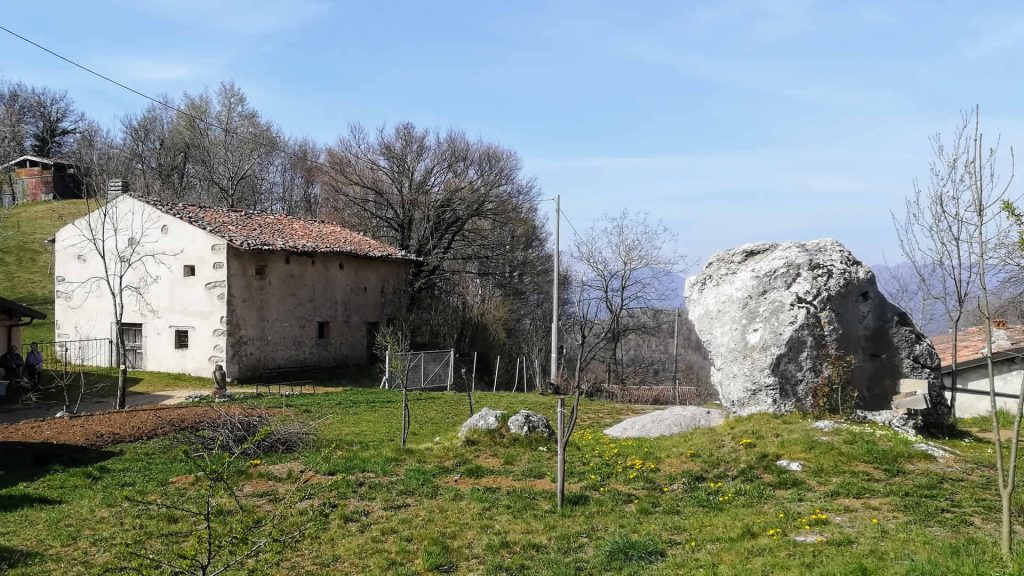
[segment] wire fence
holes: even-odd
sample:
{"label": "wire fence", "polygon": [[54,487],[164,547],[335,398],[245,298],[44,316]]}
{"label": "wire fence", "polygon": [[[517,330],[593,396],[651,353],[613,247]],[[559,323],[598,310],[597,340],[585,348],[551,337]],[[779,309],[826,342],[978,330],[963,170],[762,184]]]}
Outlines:
{"label": "wire fence", "polygon": [[[87,339],[85,340],[69,340],[45,342],[38,342],[37,346],[43,357],[43,368],[49,370],[57,370],[67,366],[83,366],[109,368],[114,366],[114,352],[112,339]],[[25,351],[26,356],[29,351]]]}
{"label": "wire fence", "polygon": [[379,387],[387,389],[400,389],[403,376],[407,378],[406,385],[409,390],[445,389],[450,390],[452,386],[454,374],[454,350],[416,351],[404,353],[388,352],[385,359],[385,375]]}

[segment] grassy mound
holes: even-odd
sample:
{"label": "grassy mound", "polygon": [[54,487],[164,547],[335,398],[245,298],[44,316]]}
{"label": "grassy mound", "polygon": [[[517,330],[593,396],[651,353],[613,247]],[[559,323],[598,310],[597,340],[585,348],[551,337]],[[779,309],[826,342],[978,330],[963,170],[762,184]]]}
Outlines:
{"label": "grassy mound", "polygon": [[[822,432],[803,417],[762,415],[730,419],[720,427],[659,439],[616,440],[603,436],[602,429],[638,412],[638,408],[586,400],[568,454],[568,506],[560,513],[554,508],[554,446],[495,436],[461,443],[455,435],[468,414],[462,394],[412,394],[412,429],[407,450],[399,449],[401,396],[389,391],[357,389],[313,395],[253,400],[254,405],[281,408],[291,417],[318,422],[318,441],[299,452],[240,464],[237,477],[241,491],[261,513],[280,515],[283,525],[300,525],[308,509],[320,511],[298,541],[263,554],[244,571],[262,574],[892,574],[1016,574],[1020,568],[1002,561],[997,548],[998,500],[994,489],[991,445],[969,437],[943,442],[960,454],[944,462],[912,448],[912,442],[881,426],[855,425]],[[23,574],[116,572],[126,556],[126,531],[156,554],[175,547],[174,523],[161,515],[129,505],[130,500],[150,500],[184,494],[175,480],[190,473],[186,462],[161,440],[124,445],[98,461],[21,473],[17,483],[0,483],[0,538]],[[524,407],[553,418],[555,399],[534,394],[477,394],[477,405],[514,412]],[[302,469],[292,483],[264,478],[269,466]],[[281,510],[293,490],[309,492],[308,504]],[[782,458],[803,462],[803,471],[789,472],[775,465]]]}
{"label": "grassy mound", "polygon": [[34,308],[47,314],[47,320],[37,321],[23,329],[24,342],[54,340],[53,307],[54,282],[52,250],[45,240],[50,237],[60,228],[83,215],[87,209],[84,199],[24,204],[14,207],[9,215],[0,226],[0,296]]}

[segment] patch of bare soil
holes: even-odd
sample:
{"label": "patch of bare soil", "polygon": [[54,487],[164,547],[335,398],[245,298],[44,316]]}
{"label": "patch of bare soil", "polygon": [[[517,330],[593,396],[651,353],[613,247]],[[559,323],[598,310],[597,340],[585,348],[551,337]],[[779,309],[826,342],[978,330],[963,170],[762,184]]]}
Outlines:
{"label": "patch of bare soil", "polygon": [[[995,438],[995,434],[990,430],[985,430],[975,429],[970,432],[977,437],[988,441],[993,442]],[[1000,441],[1008,441],[1012,439],[1013,435],[1013,429],[1000,429]]]}
{"label": "patch of bare soil", "polygon": [[214,407],[208,406],[147,406],[127,410],[99,412],[67,418],[58,418],[27,420],[12,424],[0,425],[0,442],[48,443],[81,446],[91,448],[102,448],[117,444],[155,438],[186,430],[195,430],[228,414],[244,412],[265,414],[273,411],[247,409],[237,406]]}
{"label": "patch of bare soil", "polygon": [[259,466],[253,470],[262,477],[246,482],[240,486],[238,492],[239,496],[249,496],[293,489],[300,486],[319,485],[328,483],[334,478],[314,472],[299,462],[288,462],[273,465]]}

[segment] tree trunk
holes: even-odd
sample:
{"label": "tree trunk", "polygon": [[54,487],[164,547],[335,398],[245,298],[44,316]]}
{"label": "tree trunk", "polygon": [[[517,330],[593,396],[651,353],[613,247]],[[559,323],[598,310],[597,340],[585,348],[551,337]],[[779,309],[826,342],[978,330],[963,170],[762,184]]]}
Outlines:
{"label": "tree trunk", "polygon": [[957,385],[958,381],[957,368],[958,370],[958,353],[957,349],[958,345],[959,317],[953,322],[951,369],[951,381],[950,406],[950,418],[955,423],[956,415]]}
{"label": "tree trunk", "polygon": [[115,324],[118,380],[117,385],[115,408],[120,410],[126,408],[126,375],[127,371],[126,360],[126,345],[124,341],[123,329],[120,322]]}

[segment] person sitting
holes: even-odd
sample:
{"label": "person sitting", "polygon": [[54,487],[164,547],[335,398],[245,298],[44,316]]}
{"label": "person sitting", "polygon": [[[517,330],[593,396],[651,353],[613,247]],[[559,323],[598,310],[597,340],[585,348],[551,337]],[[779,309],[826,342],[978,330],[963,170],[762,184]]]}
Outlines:
{"label": "person sitting", "polygon": [[11,344],[7,352],[0,356],[0,368],[4,369],[7,379],[11,381],[22,380],[22,371],[24,364],[24,360],[18,352],[18,346]]}
{"label": "person sitting", "polygon": [[33,389],[38,390],[40,386],[41,377],[43,369],[43,354],[39,351],[37,342],[32,342],[30,346],[30,350],[26,356],[24,365],[25,369],[25,375],[31,384]]}

